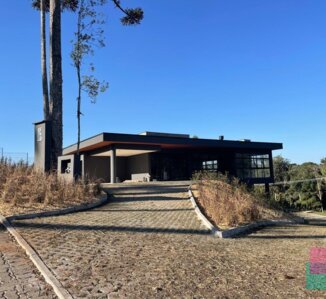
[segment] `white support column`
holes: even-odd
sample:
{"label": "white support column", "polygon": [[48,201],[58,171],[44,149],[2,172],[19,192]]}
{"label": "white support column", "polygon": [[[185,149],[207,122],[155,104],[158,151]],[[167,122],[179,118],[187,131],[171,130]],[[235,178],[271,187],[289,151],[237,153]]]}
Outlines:
{"label": "white support column", "polygon": [[81,154],[80,156],[81,166],[80,172],[81,178],[84,182],[86,180],[85,167],[85,161],[86,159],[85,154]]}
{"label": "white support column", "polygon": [[110,156],[110,183],[115,183],[116,181],[116,150],[113,146],[111,149]]}

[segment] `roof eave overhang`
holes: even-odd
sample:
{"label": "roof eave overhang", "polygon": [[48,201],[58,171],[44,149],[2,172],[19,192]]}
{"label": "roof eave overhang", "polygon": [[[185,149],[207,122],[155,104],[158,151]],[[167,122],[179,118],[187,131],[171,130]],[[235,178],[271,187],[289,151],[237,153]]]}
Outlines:
{"label": "roof eave overhang", "polygon": [[[255,150],[275,150],[282,149],[283,147],[282,143],[257,142],[243,141],[218,140],[206,139],[181,138],[177,137],[148,136],[144,135],[123,134],[110,133],[102,133],[84,140],[80,144],[80,152],[85,152],[103,149],[111,145],[124,146],[127,144],[142,146],[156,146],[160,147],[169,146],[175,146],[178,148],[209,148],[224,149]],[[63,155],[76,153],[78,145],[74,144],[63,149]]]}

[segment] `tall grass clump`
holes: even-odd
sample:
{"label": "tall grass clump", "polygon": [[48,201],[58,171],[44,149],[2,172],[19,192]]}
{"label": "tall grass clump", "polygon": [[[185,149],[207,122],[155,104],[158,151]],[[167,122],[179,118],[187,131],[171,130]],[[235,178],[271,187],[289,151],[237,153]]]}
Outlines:
{"label": "tall grass clump", "polygon": [[273,209],[261,198],[258,199],[254,194],[249,191],[248,187],[237,179],[219,173],[205,172],[199,172],[194,174],[193,179],[195,182],[197,194],[198,194],[197,199],[199,205],[208,218],[217,226],[229,226],[233,227],[241,224],[248,223],[264,219],[269,219],[279,217],[281,212]]}
{"label": "tall grass clump", "polygon": [[22,162],[20,163],[13,163],[9,160],[5,158],[0,159],[0,201],[17,205],[40,203],[47,205],[66,204],[86,201],[92,199],[99,194],[99,187],[97,183],[85,182],[80,181],[72,183],[73,182],[68,182],[61,178],[55,173],[46,174],[36,170],[32,167]]}

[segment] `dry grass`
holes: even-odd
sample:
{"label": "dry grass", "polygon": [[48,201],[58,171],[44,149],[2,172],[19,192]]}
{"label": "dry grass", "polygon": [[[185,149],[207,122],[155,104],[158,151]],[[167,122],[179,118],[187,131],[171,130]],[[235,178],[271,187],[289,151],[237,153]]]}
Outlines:
{"label": "dry grass", "polygon": [[0,212],[6,215],[10,214],[49,210],[61,207],[65,207],[83,203],[90,202],[100,194],[99,183],[85,183],[81,181],[74,183],[68,182],[58,177],[56,173],[45,174],[23,163],[13,163],[3,158],[0,162]]}
{"label": "dry grass", "polygon": [[220,228],[226,228],[233,227],[265,219],[273,219],[280,218],[284,215],[282,212],[268,206],[268,204],[261,199],[257,199],[253,194],[248,191],[246,186],[242,184],[235,178],[231,179],[221,174],[209,173],[199,173],[195,175],[196,184],[195,189],[195,195],[199,205],[204,213],[214,224]]}

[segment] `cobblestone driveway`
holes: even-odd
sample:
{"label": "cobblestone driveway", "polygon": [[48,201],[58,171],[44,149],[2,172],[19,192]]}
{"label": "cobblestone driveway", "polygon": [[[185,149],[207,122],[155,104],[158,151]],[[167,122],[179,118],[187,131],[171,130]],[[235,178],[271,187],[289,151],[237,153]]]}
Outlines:
{"label": "cobblestone driveway", "polygon": [[111,203],[91,211],[62,216],[20,221],[13,224],[36,250],[66,288],[77,298],[107,298],[108,294],[112,298],[305,298],[312,295],[321,295],[321,293],[305,291],[305,263],[311,246],[325,246],[326,223],[311,225],[266,228],[243,238],[222,240],[209,236],[195,215],[187,196],[185,185],[174,185],[161,187],[140,185],[138,188],[115,190],[120,193]]}
{"label": "cobblestone driveway", "polygon": [[50,286],[48,286],[40,275],[35,267],[19,246],[6,231],[4,227],[0,224],[0,298],[6,298],[10,299],[21,298],[56,298]]}

